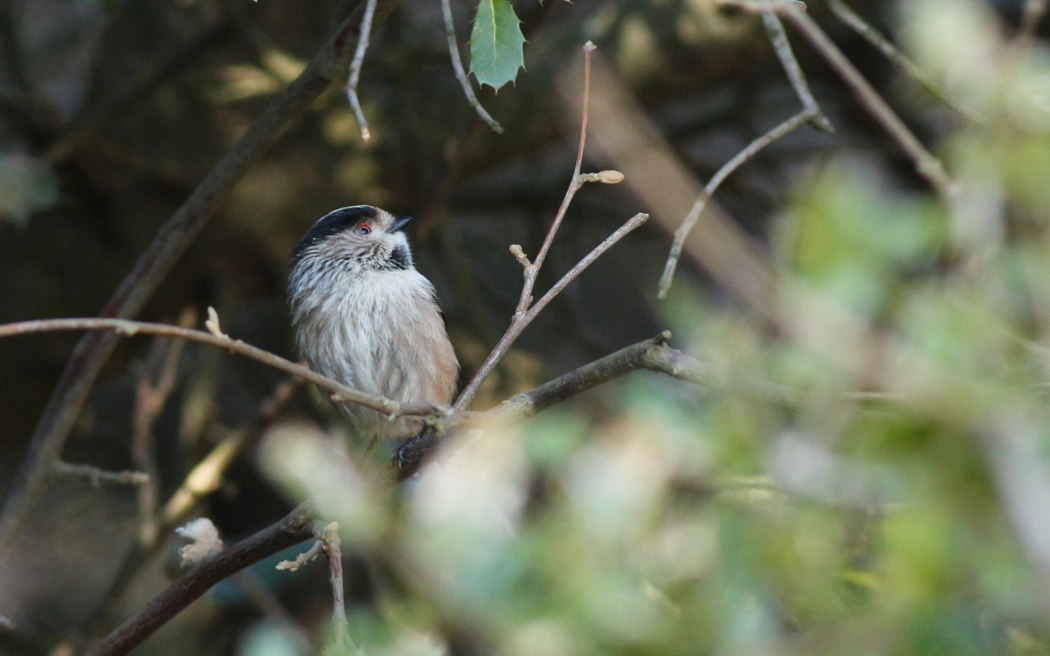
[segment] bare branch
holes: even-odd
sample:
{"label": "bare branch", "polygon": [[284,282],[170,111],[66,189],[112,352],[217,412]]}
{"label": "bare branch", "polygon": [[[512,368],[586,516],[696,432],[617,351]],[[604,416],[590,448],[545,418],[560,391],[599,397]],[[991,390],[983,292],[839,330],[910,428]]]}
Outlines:
{"label": "bare branch", "polygon": [[[586,391],[629,373],[644,369],[666,374],[682,380],[713,388],[724,387],[708,366],[667,345],[672,335],[668,330],[652,338],[634,344],[563,375],[529,391],[518,394],[506,400],[500,405],[480,415],[504,421],[523,419],[534,415]],[[395,476],[402,481],[413,475],[436,449],[439,440],[430,430],[398,447],[392,459]]]}
{"label": "bare branch", "polygon": [[457,78],[470,106],[474,109],[477,114],[490,128],[495,133],[502,134],[504,130],[500,124],[483,108],[476,96],[462,63],[450,4],[450,0],[441,0],[442,9],[451,61]]}
{"label": "bare branch", "polygon": [[586,182],[601,182],[613,184],[623,181],[623,174],[616,171],[605,171],[595,174],[580,174],[585,146],[588,116],[591,61],[591,55],[596,48],[589,40],[583,47],[585,57],[584,80],[584,95],[580,137],[573,175],[565,196],[535,261],[531,263],[519,245],[512,245],[509,249],[524,269],[524,282],[521,295],[510,325],[504,335],[457,399],[454,408],[465,411],[481,386],[520,334],[549,302],[598,257],[625,235],[645,221],[649,215],[642,214],[636,215],[582,260],[533,306],[533,289],[539,272],[576,191]]}
{"label": "bare branch", "polygon": [[804,113],[806,120],[819,130],[829,133],[834,133],[834,127],[822,112],[809,87],[804,74],[792,50],[783,26],[770,5],[761,12],[763,23],[771,43],[797,96],[805,109]]}
{"label": "bare branch", "polygon": [[247,567],[284,549],[309,539],[313,535],[309,527],[316,517],[309,503],[304,503],[278,522],[248,538],[223,550],[197,567],[180,577],[139,611],[87,652],[85,656],[120,656],[128,653],[159,628],[169,621],[218,582]]}
{"label": "bare branch", "polygon": [[454,409],[465,410],[482,384],[523,331],[532,322],[542,309],[584,270],[613,245],[648,219],[648,214],[638,214],[631,219],[593,250],[566,274],[534,305],[522,314],[515,314],[510,326],[495,348],[490,353],[475,375],[456,401]]}
{"label": "bare branch", "polygon": [[[781,407],[795,407],[807,397],[805,391],[791,388],[768,380],[732,380],[709,365],[669,346],[671,332],[665,331],[654,337],[632,345],[576,369],[531,390],[517,394],[491,410],[475,415],[505,421],[512,421],[527,418],[619,377],[640,370],[647,370],[663,374],[710,389],[750,396]],[[432,454],[440,440],[431,432],[426,432],[398,448],[392,459],[394,473],[400,481],[412,476]],[[841,400],[851,402],[905,402],[903,395],[883,392],[864,392],[848,391],[841,394]],[[474,417],[464,414],[453,418],[444,428],[451,429]]]}
{"label": "bare branch", "polygon": [[[233,147],[229,150],[164,226],[102,310],[102,315],[127,318],[138,313],[174,265],[215,213],[222,201],[249,166],[271,146],[289,122],[304,112],[346,68],[361,23],[360,10],[356,10],[337,29],[332,37],[303,71],[260,115]],[[0,517],[0,562],[4,559],[32,506],[44,490],[54,462],[59,458],[66,439],[95,379],[120,338],[112,333],[94,331],[81,340],[45,408],[32,438],[27,456],[6,495]],[[384,20],[400,0],[383,0],[374,21]]]}
{"label": "bare branch", "polygon": [[52,472],[57,476],[75,478],[88,481],[93,487],[98,488],[105,483],[126,485],[143,486],[150,482],[151,476],[145,472],[127,470],[118,472],[109,472],[93,466],[72,464],[62,461],[57,461]]}
{"label": "bare branch", "polygon": [[589,110],[591,66],[591,56],[596,47],[589,40],[583,47],[585,57],[584,74],[584,86],[581,127],[577,154],[573,175],[566,193],[538,254],[532,265],[525,270],[525,281],[515,316],[523,315],[532,301],[532,292],[536,279],[560,225],[575,194],[582,185],[581,174],[582,160],[585,148]]}
{"label": "bare branch", "polygon": [[792,4],[778,3],[778,10],[786,14],[814,47],[853,90],[870,113],[913,161],[917,172],[924,177],[948,205],[955,194],[955,187],[940,160],[929,152],[871,85],[815,22],[803,11]]}
{"label": "bare branch", "polygon": [[842,0],[828,0],[829,7],[838,18],[871,44],[928,92],[963,117],[974,122],[982,122],[986,120],[981,115],[954,98],[935,80],[898,49],[880,32],[858,14]]}
{"label": "bare branch", "polygon": [[370,142],[370,133],[367,121],[362,110],[357,91],[365,54],[369,45],[369,41],[377,0],[366,0],[365,10],[362,18],[357,46],[351,66],[347,84],[345,88],[349,102],[358,122],[363,142]]}
{"label": "bare branch", "polygon": [[523,324],[527,325],[569,284],[604,253],[629,233],[640,226],[648,220],[649,214],[639,213],[630,219],[591,251],[588,255],[582,259],[568,272],[538,301],[529,309],[524,318]]}
{"label": "bare branch", "polygon": [[676,231],[673,243],[659,285],[658,298],[665,299],[669,290],[688,235],[696,225],[709,200],[724,180],[733,172],[764,148],[812,119],[811,110],[807,108],[753,141],[718,170],[704,188],[680,226]]}
{"label": "bare branch", "polygon": [[33,333],[82,330],[99,331],[113,331],[130,337],[138,333],[162,335],[195,341],[219,347],[253,359],[312,383],[338,397],[339,401],[353,402],[386,414],[393,418],[407,415],[418,416],[441,415],[441,410],[433,406],[421,403],[401,403],[382,397],[363,393],[262,349],[228,337],[207,332],[168,325],[119,319],[99,318],[73,318],[30,321],[0,325],[0,338]]}

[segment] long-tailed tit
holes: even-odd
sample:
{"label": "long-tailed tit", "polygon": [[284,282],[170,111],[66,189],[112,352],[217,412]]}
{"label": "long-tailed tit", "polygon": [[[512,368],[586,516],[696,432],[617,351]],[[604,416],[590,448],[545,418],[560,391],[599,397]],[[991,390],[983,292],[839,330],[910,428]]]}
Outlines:
{"label": "long-tailed tit", "polygon": [[[455,389],[459,366],[447,334],[433,285],[415,269],[406,236],[401,230],[410,217],[398,217],[373,206],[353,206],[336,210],[319,219],[293,249],[288,292],[298,348],[312,369],[356,389],[395,400],[448,404]],[[423,427],[421,418],[403,417],[392,420],[378,412],[353,403],[336,403],[360,438],[372,441],[378,438],[405,438],[417,434]]]}

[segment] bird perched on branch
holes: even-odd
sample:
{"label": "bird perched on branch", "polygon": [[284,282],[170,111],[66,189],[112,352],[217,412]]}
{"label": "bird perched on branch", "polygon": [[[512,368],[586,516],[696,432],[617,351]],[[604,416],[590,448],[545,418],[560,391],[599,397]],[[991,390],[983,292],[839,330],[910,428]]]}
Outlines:
{"label": "bird perched on branch", "polygon": [[[293,249],[288,292],[298,348],[313,370],[363,392],[399,401],[449,404],[455,388],[459,365],[448,337],[433,285],[415,269],[406,236],[401,230],[411,217],[396,217],[379,208],[364,205],[338,209],[319,219]],[[349,402],[337,404],[358,436],[373,443],[380,438],[406,438],[418,434],[424,425],[419,417],[402,417],[392,420],[383,413]]]}

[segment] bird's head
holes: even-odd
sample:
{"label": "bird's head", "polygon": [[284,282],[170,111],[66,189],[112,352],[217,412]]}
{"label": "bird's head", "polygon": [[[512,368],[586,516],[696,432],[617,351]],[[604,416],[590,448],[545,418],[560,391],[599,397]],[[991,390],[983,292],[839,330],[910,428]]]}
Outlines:
{"label": "bird's head", "polygon": [[413,262],[407,239],[401,229],[412,217],[395,216],[382,209],[366,205],[340,208],[319,219],[292,250],[292,265],[294,269],[308,261],[326,268],[332,266],[343,266],[362,271],[392,271],[413,268]]}

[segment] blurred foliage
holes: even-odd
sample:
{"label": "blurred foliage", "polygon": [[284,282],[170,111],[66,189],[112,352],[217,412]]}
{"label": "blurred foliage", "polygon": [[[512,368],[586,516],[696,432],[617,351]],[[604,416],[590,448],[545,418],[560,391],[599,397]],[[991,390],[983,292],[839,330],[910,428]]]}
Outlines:
{"label": "blurred foliage", "polygon": [[[474,426],[455,437],[425,474],[388,495],[354,472],[356,452],[319,405],[304,402],[268,430],[242,477],[216,495],[209,510],[227,533],[248,532],[279,515],[274,488],[287,504],[321,493],[321,513],[339,523],[346,554],[349,635],[369,655],[492,654],[510,656],[1033,654],[1050,653],[1050,432],[1050,230],[1050,49],[1041,37],[1026,45],[1015,38],[1018,4],[957,0],[902,0],[898,3],[861,3],[905,50],[982,120],[970,122],[913,91],[885,59],[863,59],[864,67],[953,174],[956,195],[938,199],[814,57],[802,61],[841,136],[831,142],[796,134],[742,169],[715,198],[763,243],[778,279],[776,318],[735,303],[694,268],[679,278],[666,305],[649,306],[668,243],[652,234],[562,299],[486,391],[492,402],[638,338],[654,323],[672,329],[680,347],[707,364],[723,384],[709,389],[653,373],[635,373],[514,426]],[[594,38],[647,104],[658,127],[703,178],[760,131],[752,119],[793,103],[780,77],[776,62],[750,78],[756,33],[748,18],[706,2],[610,2],[560,23],[529,12],[565,10],[487,0],[481,4],[523,14],[530,69],[492,105],[512,142],[449,127],[469,119],[446,65],[439,13],[401,15],[368,55],[362,95],[378,136],[375,151],[361,149],[346,111],[330,99],[305,118],[278,161],[266,160],[239,188],[213,242],[199,256],[219,299],[238,309],[224,329],[279,352],[283,347],[280,265],[289,244],[334,197],[426,207],[419,249],[443,291],[461,360],[474,367],[516,300],[521,269],[489,263],[511,243],[539,241],[567,180],[572,155],[543,120],[556,71],[585,38]],[[237,45],[256,54],[166,86],[145,114],[177,117],[191,126],[205,105],[221,117],[202,131],[216,138],[188,157],[141,159],[141,139],[164,153],[176,150],[177,133],[150,142],[146,116],[111,130],[123,165],[176,185],[195,174],[250,116],[241,105],[275,92],[309,53],[309,38],[291,30]],[[334,653],[324,564],[314,563],[279,592],[283,614],[262,603],[233,609],[209,598],[194,606],[196,627],[175,624],[141,649],[143,653],[231,653],[246,656]],[[258,370],[197,354],[186,372],[186,400],[212,394],[209,424],[186,410],[166,437],[188,461],[226,425],[239,425],[263,387]],[[630,199],[581,193],[548,267],[560,267],[605,229]],[[40,173],[23,187],[22,217],[55,204],[53,179]],[[75,592],[34,591],[35,607],[0,610],[24,617]],[[739,86],[705,87],[699,76],[721,67],[744,80]],[[171,298],[213,298],[183,279],[172,283]],[[81,432],[100,443],[107,416],[97,409]],[[487,81],[471,62],[478,81],[498,88],[519,71],[516,61]],[[140,246],[142,226],[114,228],[118,242]],[[43,631],[48,637],[76,635],[74,619]],[[738,133],[706,131],[738,119],[752,122]],[[466,172],[450,193],[442,177],[455,166]],[[115,389],[110,407],[126,414],[130,396]],[[122,180],[111,184],[127,198],[136,193]],[[444,156],[455,147],[468,153],[450,164]],[[82,555],[74,564],[103,579]],[[188,645],[170,637],[180,630],[195,637]],[[339,151],[319,167],[314,154]]]}

